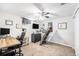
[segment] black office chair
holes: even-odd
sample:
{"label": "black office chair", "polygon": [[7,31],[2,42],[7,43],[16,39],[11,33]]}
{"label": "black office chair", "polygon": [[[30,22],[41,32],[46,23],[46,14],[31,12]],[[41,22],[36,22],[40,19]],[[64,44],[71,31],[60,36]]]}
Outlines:
{"label": "black office chair", "polygon": [[[17,38],[20,42],[21,43],[20,46],[21,47],[23,46],[23,41],[25,36],[25,32],[22,32],[21,36]],[[18,54],[22,56],[24,55],[22,53],[18,53],[15,49],[16,54]],[[20,49],[19,47],[19,52],[22,52],[21,48]]]}
{"label": "black office chair", "polygon": [[23,45],[23,41],[25,36],[25,32],[22,32],[21,36],[18,38],[16,38],[20,41],[21,45]]}

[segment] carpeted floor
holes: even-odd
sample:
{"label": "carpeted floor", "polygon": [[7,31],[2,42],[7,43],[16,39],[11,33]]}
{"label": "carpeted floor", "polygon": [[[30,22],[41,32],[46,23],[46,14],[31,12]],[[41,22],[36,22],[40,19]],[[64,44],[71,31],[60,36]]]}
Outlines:
{"label": "carpeted floor", "polygon": [[70,47],[58,44],[54,43],[50,43],[40,46],[39,43],[31,43],[27,46],[24,46],[22,49],[22,51],[25,57],[26,56],[75,56],[75,50]]}

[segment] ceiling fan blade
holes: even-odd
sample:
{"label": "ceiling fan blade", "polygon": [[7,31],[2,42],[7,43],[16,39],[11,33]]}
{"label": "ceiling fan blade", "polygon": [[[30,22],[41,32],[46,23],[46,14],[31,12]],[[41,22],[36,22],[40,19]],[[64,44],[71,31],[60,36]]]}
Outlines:
{"label": "ceiling fan blade", "polygon": [[40,11],[44,11],[44,7],[39,3],[33,3]]}

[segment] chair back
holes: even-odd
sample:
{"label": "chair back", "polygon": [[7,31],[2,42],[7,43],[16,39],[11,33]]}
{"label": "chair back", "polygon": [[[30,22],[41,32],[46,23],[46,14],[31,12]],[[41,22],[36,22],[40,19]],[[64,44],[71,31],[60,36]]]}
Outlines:
{"label": "chair back", "polygon": [[20,40],[23,40],[25,36],[25,32],[22,32],[21,37],[20,35]]}

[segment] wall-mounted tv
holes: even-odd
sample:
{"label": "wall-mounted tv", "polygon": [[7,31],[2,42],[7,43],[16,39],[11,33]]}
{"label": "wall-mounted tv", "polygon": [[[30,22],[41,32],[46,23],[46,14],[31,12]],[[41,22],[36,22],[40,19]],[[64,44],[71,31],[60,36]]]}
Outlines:
{"label": "wall-mounted tv", "polygon": [[10,29],[8,28],[0,28],[0,35],[3,35],[10,34]]}
{"label": "wall-mounted tv", "polygon": [[33,29],[39,29],[39,24],[35,24],[35,22],[32,26]]}

